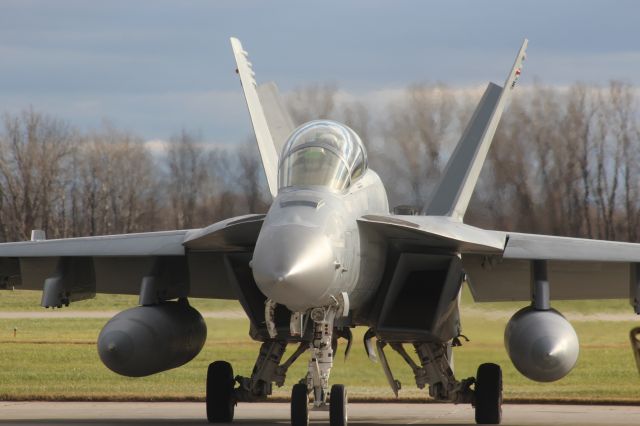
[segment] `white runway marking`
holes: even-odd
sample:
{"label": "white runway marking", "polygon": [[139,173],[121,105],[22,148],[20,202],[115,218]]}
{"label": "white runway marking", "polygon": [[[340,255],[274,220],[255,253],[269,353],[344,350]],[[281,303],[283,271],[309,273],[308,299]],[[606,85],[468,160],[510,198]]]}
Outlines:
{"label": "white runway marking", "polygon": [[[576,322],[586,322],[590,321],[609,322],[638,321],[640,317],[630,309],[624,312],[603,312],[585,313],[570,311],[563,311],[562,313],[569,321]],[[508,310],[487,310],[474,307],[462,307],[461,312],[463,319],[466,317],[481,318],[491,320],[508,320],[518,309]]]}

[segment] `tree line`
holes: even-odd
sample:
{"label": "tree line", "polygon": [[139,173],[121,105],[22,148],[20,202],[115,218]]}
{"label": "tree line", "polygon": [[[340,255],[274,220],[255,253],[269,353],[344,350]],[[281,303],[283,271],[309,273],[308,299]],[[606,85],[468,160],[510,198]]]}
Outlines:
{"label": "tree line", "polygon": [[[208,146],[196,132],[184,129],[170,137],[162,154],[152,152],[140,137],[107,123],[97,130],[81,132],[70,123],[34,109],[28,109],[18,114],[4,114],[0,130],[0,241],[28,240],[32,229],[43,229],[50,238],[202,227],[233,215],[266,212],[270,201],[258,152],[252,137],[222,146]],[[491,228],[582,237],[638,241],[640,230],[640,129],[637,88],[614,80],[606,86],[575,84],[566,89],[538,84],[518,89],[504,114],[467,215],[468,223]],[[347,97],[334,85],[307,86],[289,93],[285,99],[296,124],[319,118],[335,119],[351,126],[361,137],[367,147],[370,166],[380,174],[388,190],[391,205],[407,204],[423,211],[449,157],[481,94],[480,90],[459,90],[440,84],[414,84],[381,104],[373,105],[355,97]]]}

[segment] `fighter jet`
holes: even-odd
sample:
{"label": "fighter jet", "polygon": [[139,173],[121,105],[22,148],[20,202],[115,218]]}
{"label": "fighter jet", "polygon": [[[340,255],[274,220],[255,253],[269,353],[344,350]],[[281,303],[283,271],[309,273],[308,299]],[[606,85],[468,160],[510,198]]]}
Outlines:
{"label": "fighter jet", "polygon": [[[393,393],[397,395],[401,385],[391,370],[386,355],[389,349],[399,353],[415,376],[416,385],[436,401],[473,404],[477,423],[501,423],[502,369],[492,362],[479,365],[476,377],[459,378],[454,374],[453,351],[465,341],[458,309],[462,284],[467,282],[475,301],[523,301],[523,308],[510,319],[505,331],[505,346],[514,365],[528,379],[545,382],[560,380],[574,367],[580,350],[574,327],[550,305],[553,299],[629,298],[636,313],[640,313],[640,245],[636,244],[484,230],[464,223],[465,213],[503,111],[521,73],[528,41],[524,41],[502,86],[490,82],[447,164],[441,180],[423,214],[392,214],[384,184],[368,164],[367,152],[359,136],[346,125],[330,120],[314,120],[295,128],[274,83],[257,84],[246,52],[236,38],[230,40],[272,200],[268,213],[233,217],[200,229],[51,240],[34,230],[32,241],[0,244],[0,281],[6,287],[42,290],[42,307],[62,307],[100,293],[139,294],[139,306],[119,313],[104,326],[97,341],[100,358],[109,369],[126,376],[144,376],[184,365],[199,353],[207,336],[202,315],[189,305],[188,297],[238,299],[250,323],[250,337],[261,343],[253,370],[247,376],[235,375],[230,363],[216,360],[207,368],[206,407],[209,422],[232,422],[237,401],[262,401],[272,394],[273,385],[284,386],[289,367],[304,355],[308,366],[306,376],[293,378],[291,397],[291,424],[307,425],[310,410],[328,410],[331,426],[348,424],[347,388],[340,384],[329,385],[338,339],[345,338],[350,348],[353,327],[367,327],[363,345],[370,359],[379,361]],[[285,360],[285,351],[291,344],[296,347]]]}

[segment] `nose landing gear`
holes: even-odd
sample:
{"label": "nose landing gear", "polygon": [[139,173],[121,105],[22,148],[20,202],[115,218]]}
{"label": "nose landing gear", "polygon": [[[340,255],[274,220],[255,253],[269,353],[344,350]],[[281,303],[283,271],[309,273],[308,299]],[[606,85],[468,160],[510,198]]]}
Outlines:
{"label": "nose landing gear", "polygon": [[335,426],[346,426],[348,421],[347,410],[347,395],[345,386],[340,384],[332,385],[330,399],[330,425]]}
{"label": "nose landing gear", "polygon": [[329,383],[330,371],[333,365],[334,351],[332,346],[334,322],[337,310],[334,306],[327,308],[316,308],[312,310],[310,316],[314,323],[313,338],[310,345],[311,358],[308,364],[307,378],[293,387],[291,403],[291,420],[293,426],[307,426],[309,421],[309,396],[313,395],[313,410],[324,410],[329,406],[330,426],[347,426],[347,395],[344,385],[333,385],[329,394]]}
{"label": "nose landing gear", "polygon": [[309,423],[309,402],[307,385],[304,383],[298,383],[293,386],[291,400],[291,426],[307,426]]}
{"label": "nose landing gear", "polygon": [[311,343],[311,358],[308,364],[307,385],[309,390],[313,393],[314,399],[314,407],[318,408],[325,405],[328,394],[330,371],[333,365],[333,351],[332,344],[333,322],[335,315],[335,310],[331,309],[317,308],[311,312],[311,318],[314,322],[314,328],[313,339]]}
{"label": "nose landing gear", "polygon": [[[335,385],[329,390],[329,379],[334,357],[335,343],[334,338],[345,337],[350,340],[350,333],[337,333],[334,337],[334,321],[337,316],[345,316],[349,313],[345,295],[340,303],[337,299],[334,305],[312,309],[309,313],[292,313],[290,329],[292,340],[299,342],[299,346],[285,362],[281,363],[290,339],[278,335],[275,323],[275,304],[267,300],[265,312],[265,322],[271,339],[264,341],[250,377],[234,376],[231,365],[224,361],[217,361],[211,364],[208,370],[206,404],[208,421],[214,423],[227,423],[233,420],[235,406],[237,402],[263,401],[272,393],[272,385],[283,386],[288,368],[308,349],[311,355],[306,376],[297,384],[293,386],[291,402],[291,425],[304,426],[309,425],[309,413],[310,409],[330,412],[330,426],[347,426],[347,395],[344,385]],[[308,319],[313,323],[312,332],[305,335]]]}
{"label": "nose landing gear", "polygon": [[328,308],[316,308],[312,310],[310,315],[314,323],[314,332],[311,344],[311,358],[308,365],[307,382],[307,390],[313,394],[313,404],[315,409],[322,409],[327,407],[327,397],[329,396],[330,426],[347,426],[347,404],[346,391],[344,385],[334,385],[329,395],[329,384],[330,371],[333,365],[334,353],[332,345],[333,340],[334,320],[338,310],[335,306]]}

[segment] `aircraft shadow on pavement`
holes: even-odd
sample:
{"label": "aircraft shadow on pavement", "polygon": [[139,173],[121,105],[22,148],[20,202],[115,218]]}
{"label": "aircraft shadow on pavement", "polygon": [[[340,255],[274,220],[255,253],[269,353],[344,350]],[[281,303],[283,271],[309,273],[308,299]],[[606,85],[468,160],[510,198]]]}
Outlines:
{"label": "aircraft shadow on pavement", "polygon": [[[129,426],[173,425],[211,425],[206,420],[194,419],[155,419],[151,420],[137,419],[117,419],[111,420],[81,419],[66,419],[40,420],[0,420],[0,425],[30,426],[41,425],[107,426]],[[286,425],[290,424],[290,420],[278,420],[270,421],[249,419],[247,420],[236,420],[232,423],[225,424],[217,423],[221,426],[246,425],[262,426],[281,425]],[[372,426],[396,424],[405,424],[407,419],[385,422],[359,421],[356,419],[351,419],[350,423],[362,426]],[[410,421],[414,425],[429,425],[438,426],[445,424],[428,422]],[[328,421],[311,421],[310,425],[329,425]],[[476,423],[470,423],[466,424],[453,424],[447,423],[446,426],[465,426]]]}

